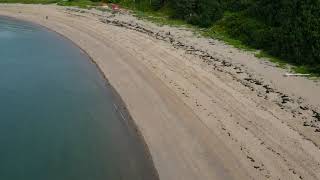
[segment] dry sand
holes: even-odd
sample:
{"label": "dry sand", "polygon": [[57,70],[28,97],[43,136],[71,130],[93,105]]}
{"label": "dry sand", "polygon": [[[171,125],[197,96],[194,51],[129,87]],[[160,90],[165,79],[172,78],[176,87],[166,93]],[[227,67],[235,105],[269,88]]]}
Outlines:
{"label": "dry sand", "polygon": [[120,94],[146,142],[161,180],[195,180],[232,179],[238,180],[259,179],[320,179],[320,116],[319,112],[320,96],[320,85],[308,79],[296,77],[283,77],[285,70],[280,69],[269,63],[255,58],[252,53],[244,52],[228,46],[219,41],[196,37],[190,30],[157,25],[139,20],[127,13],[114,15],[93,10],[81,10],[50,5],[2,5],[0,7],[0,14],[38,23],[61,34],[70,39],[90,55],[112,85]]}

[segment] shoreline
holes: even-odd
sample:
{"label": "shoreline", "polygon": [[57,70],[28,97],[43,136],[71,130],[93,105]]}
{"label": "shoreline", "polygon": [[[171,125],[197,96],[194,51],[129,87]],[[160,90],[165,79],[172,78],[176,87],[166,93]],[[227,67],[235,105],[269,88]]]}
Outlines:
{"label": "shoreline", "polygon": [[[105,82],[105,86],[107,86],[112,94],[112,97],[113,101],[112,101],[115,110],[123,121],[126,121],[128,127],[127,127],[130,134],[136,137],[141,145],[143,146],[145,153],[146,158],[154,171],[152,174],[154,174],[154,180],[159,180],[159,176],[154,164],[151,154],[144,138],[139,129],[139,128],[135,122],[132,118],[127,108],[125,103],[118,92],[116,90],[110,83],[109,81],[99,66],[94,60],[84,49],[79,46],[73,41],[67,37],[60,33],[54,30],[40,24],[35,23],[31,21],[26,20],[22,20],[18,18],[9,16],[0,15],[0,18],[3,17],[20,21],[27,22],[35,26],[38,26],[45,29],[47,31],[54,33],[58,35],[62,38],[65,39],[71,43],[76,47],[79,48],[82,53],[90,60],[89,63],[90,63],[95,66],[95,67],[103,78]],[[135,132],[130,132],[133,131]]]}
{"label": "shoreline", "polygon": [[[72,42],[88,56],[102,74],[111,88],[122,115],[128,118],[130,123],[144,143],[157,175],[160,179],[173,180],[182,179],[186,180],[201,179],[274,179],[286,177],[293,178],[316,179],[320,177],[320,168],[317,164],[320,160],[319,143],[319,133],[313,132],[311,125],[305,126],[304,121],[313,122],[313,116],[311,107],[305,106],[294,99],[289,92],[278,90],[251,76],[247,77],[248,71],[242,66],[236,66],[228,61],[223,57],[211,55],[203,50],[198,50],[195,45],[189,45],[181,39],[160,30],[158,33],[147,24],[144,26],[129,15],[118,15],[114,18],[106,14],[99,17],[93,13],[81,13],[69,11],[62,7],[41,5],[0,5],[0,15],[7,15],[17,17],[39,25],[57,33]],[[224,46],[224,51],[233,51],[234,56],[242,53]],[[220,51],[220,45],[216,44],[211,50]],[[256,63],[250,63],[248,67],[255,67]],[[273,96],[279,97],[274,104]],[[169,32],[176,33],[172,27]],[[102,22],[100,18],[104,18],[107,22]],[[301,82],[298,78],[293,82]],[[45,20],[47,14],[49,19]],[[185,32],[176,31],[181,34]],[[290,156],[294,153],[295,157]]]}

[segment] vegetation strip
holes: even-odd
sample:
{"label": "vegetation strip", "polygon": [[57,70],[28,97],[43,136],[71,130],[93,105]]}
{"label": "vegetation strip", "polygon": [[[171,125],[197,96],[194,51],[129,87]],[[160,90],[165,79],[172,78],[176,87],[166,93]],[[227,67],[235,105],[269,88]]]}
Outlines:
{"label": "vegetation strip", "polygon": [[157,16],[184,20],[186,22],[197,26],[203,28],[204,35],[223,40],[230,44],[243,49],[250,49],[255,48],[263,50],[257,57],[266,57],[277,63],[282,67],[287,63],[294,65],[293,70],[299,73],[311,73],[318,76],[320,75],[320,1],[292,1],[280,0],[276,1],[272,0],[150,0],[139,0],[135,1],[121,0],[115,0],[111,2],[119,3],[126,7],[148,13]]}
{"label": "vegetation strip", "polygon": [[93,0],[6,0],[0,0],[0,3],[37,3],[44,4],[55,3],[66,6],[76,6],[84,8],[103,5],[103,3],[117,3],[136,12],[137,16],[141,17],[164,24],[175,25],[185,25],[190,24],[196,29],[201,30],[202,35],[221,40],[238,48],[247,50],[262,49],[255,56],[259,58],[266,58],[275,63],[280,67],[285,67],[290,64],[291,70],[298,73],[310,74],[313,76],[320,76],[320,1],[290,1],[282,0],[278,1],[272,0],[109,0],[105,1]]}

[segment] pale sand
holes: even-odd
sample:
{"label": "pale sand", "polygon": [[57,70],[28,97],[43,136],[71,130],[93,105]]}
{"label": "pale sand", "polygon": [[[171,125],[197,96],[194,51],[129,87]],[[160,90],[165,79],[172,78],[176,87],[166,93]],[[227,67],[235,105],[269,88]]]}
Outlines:
{"label": "pale sand", "polygon": [[319,123],[316,119],[320,104],[319,85],[305,78],[286,78],[281,75],[286,71],[262,63],[250,54],[237,50],[217,41],[194,37],[191,32],[182,29],[158,26],[138,20],[127,14],[112,16],[94,11],[76,12],[79,10],[68,10],[64,7],[37,5],[0,5],[0,15],[10,16],[40,24],[67,37],[88,53],[123,99],[131,115],[146,142],[161,180],[195,180],[232,179],[238,180],[257,179],[320,179],[320,133],[314,131],[319,128]]}

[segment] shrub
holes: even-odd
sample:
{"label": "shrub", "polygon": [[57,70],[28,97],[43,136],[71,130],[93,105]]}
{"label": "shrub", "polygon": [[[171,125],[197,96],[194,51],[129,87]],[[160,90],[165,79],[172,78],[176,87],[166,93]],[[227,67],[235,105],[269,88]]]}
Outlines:
{"label": "shrub", "polygon": [[175,16],[175,17],[183,19],[192,24],[201,26],[202,27],[207,27],[211,25],[216,21],[221,18],[223,14],[223,10],[221,4],[216,0],[177,0],[174,2]]}

